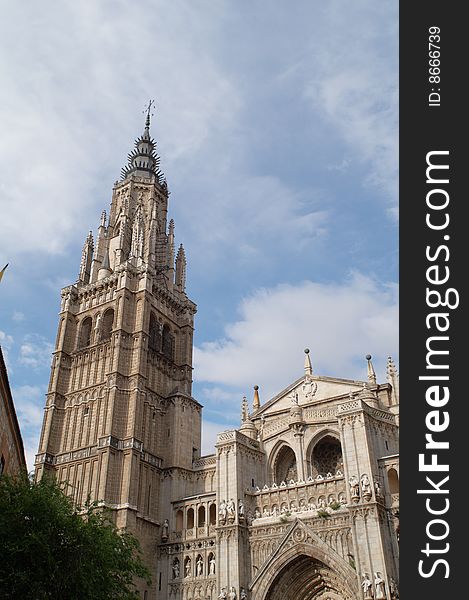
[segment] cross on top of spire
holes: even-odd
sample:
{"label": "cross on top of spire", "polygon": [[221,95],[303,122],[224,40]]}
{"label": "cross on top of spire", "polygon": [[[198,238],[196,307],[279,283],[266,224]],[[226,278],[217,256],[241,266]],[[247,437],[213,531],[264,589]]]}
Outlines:
{"label": "cross on top of spire", "polygon": [[151,109],[155,107],[155,101],[154,99],[150,99],[148,105],[142,112],[147,115],[146,119],[145,127],[149,130],[151,117],[154,116],[154,112],[150,112],[153,110]]}

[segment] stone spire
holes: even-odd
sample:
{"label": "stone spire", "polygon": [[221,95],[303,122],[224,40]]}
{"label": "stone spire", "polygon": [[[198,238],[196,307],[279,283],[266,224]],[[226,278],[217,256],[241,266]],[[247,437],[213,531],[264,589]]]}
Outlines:
{"label": "stone spire", "polygon": [[309,354],[310,352],[309,347],[304,350],[305,355],[305,359],[304,366],[305,375],[312,375],[312,366]]}
{"label": "stone spire", "polygon": [[85,241],[83,248],[79,274],[78,281],[84,284],[88,284],[90,280],[91,266],[93,257],[94,245],[92,231],[90,231]]}
{"label": "stone spire", "polygon": [[154,105],[154,101],[150,101],[146,110],[146,114],[145,128],[143,133],[135,142],[135,147],[128,155],[128,164],[121,170],[121,179],[123,180],[134,174],[140,177],[148,178],[155,176],[159,184],[163,184],[164,180],[164,175],[159,168],[160,162],[160,158],[156,153],[156,144],[150,134],[151,109]]}
{"label": "stone spire", "polygon": [[255,411],[259,409],[260,407],[259,388],[258,384],[254,386],[253,406],[253,410]]}
{"label": "stone spire", "polygon": [[367,368],[368,380],[369,384],[373,386],[376,385],[377,381],[376,375],[372,362],[372,356],[369,354],[366,355],[367,364]]}
{"label": "stone spire", "polygon": [[387,362],[387,379],[388,383],[392,386],[392,404],[399,404],[399,376],[398,371],[394,362],[391,357],[388,357]]}
{"label": "stone spire", "polygon": [[187,264],[184,249],[182,243],[178,250],[176,261],[175,284],[181,291],[185,291],[186,277],[186,268]]}

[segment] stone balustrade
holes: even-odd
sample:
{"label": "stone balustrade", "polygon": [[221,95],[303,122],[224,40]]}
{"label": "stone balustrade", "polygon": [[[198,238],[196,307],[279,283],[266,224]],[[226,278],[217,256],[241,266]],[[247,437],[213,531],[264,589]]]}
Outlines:
{"label": "stone balustrade", "polygon": [[322,478],[310,478],[306,481],[292,482],[283,482],[279,485],[275,483],[270,486],[265,485],[262,489],[258,488],[249,492],[251,497],[250,510],[250,517],[254,521],[271,517],[276,517],[288,513],[296,513],[310,511],[314,512],[325,510],[332,505],[336,509],[338,504],[345,507],[347,503],[346,484],[343,474],[339,471],[336,475]]}

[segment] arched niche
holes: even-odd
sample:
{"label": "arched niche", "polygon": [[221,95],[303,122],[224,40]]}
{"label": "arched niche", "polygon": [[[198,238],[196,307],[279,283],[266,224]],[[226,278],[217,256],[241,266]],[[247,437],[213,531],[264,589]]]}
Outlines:
{"label": "arched niche", "polygon": [[295,454],[292,448],[286,444],[282,444],[278,449],[273,460],[272,469],[273,481],[279,485],[282,481],[288,482],[289,480],[297,481],[298,477],[297,463]]}

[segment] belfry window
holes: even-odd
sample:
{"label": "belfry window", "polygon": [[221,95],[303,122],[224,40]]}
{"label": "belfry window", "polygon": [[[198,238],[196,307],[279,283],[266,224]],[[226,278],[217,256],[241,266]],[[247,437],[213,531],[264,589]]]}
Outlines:
{"label": "belfry window", "polygon": [[174,337],[171,333],[171,331],[168,325],[164,325],[162,333],[162,351],[165,357],[173,361],[174,355]]}
{"label": "belfry window", "polygon": [[114,310],[110,309],[105,312],[102,320],[101,333],[101,341],[108,341],[111,337],[114,319]]}
{"label": "belfry window", "polygon": [[161,325],[158,321],[153,311],[150,315],[149,336],[149,348],[154,351],[161,351],[162,336],[161,335]]}
{"label": "belfry window", "polygon": [[86,317],[82,322],[79,335],[77,348],[84,348],[90,345],[91,339],[92,325],[92,321],[91,317]]}

